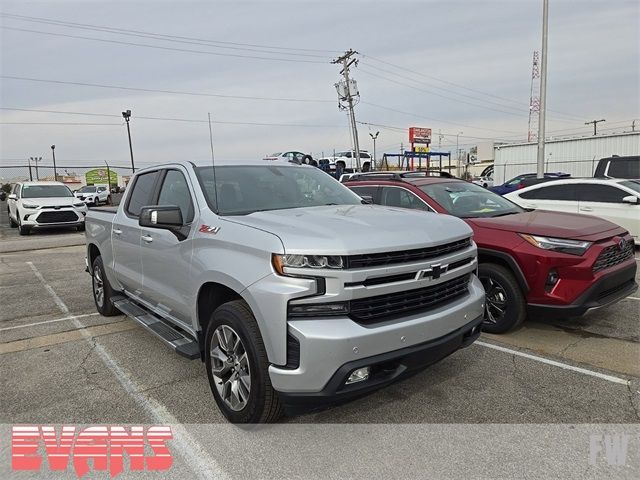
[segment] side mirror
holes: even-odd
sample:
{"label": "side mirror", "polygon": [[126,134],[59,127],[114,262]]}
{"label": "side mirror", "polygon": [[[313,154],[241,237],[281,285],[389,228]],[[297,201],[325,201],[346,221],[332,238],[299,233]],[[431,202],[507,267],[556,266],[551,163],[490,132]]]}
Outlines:
{"label": "side mirror", "polygon": [[634,195],[630,195],[622,198],[622,202],[624,203],[631,204],[638,204],[639,202],[639,198]]}
{"label": "side mirror", "polygon": [[362,203],[365,204],[373,204],[373,197],[369,195],[361,195]]}
{"label": "side mirror", "polygon": [[173,230],[181,228],[184,224],[181,209],[176,206],[154,206],[150,207],[143,207],[139,217],[139,225],[143,227]]}
{"label": "side mirror", "polygon": [[17,195],[15,194],[10,194],[8,197],[8,199],[13,200],[17,200]]}

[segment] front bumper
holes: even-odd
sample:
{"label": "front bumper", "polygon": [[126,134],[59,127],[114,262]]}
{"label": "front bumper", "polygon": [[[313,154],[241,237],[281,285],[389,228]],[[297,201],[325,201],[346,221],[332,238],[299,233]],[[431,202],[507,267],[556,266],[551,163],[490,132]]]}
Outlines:
{"label": "front bumper", "polygon": [[[302,393],[278,392],[279,396],[287,411],[291,413],[298,413],[312,410],[352,400],[413,374],[443,359],[458,350],[472,344],[479,336],[481,331],[482,315],[452,332],[439,338],[416,345],[398,350],[348,362],[339,367],[321,391]],[[371,374],[368,380],[356,383],[345,385],[346,380],[353,371],[369,365]]]}
{"label": "front bumper", "polygon": [[638,286],[635,280],[635,276],[637,267],[634,262],[613,272],[603,275],[590,287],[583,293],[572,303],[568,305],[557,305],[529,304],[529,314],[534,318],[537,316],[543,316],[547,318],[571,317],[580,316],[591,310],[598,309],[615,303],[633,293],[637,290]]}
{"label": "front bumper", "polygon": [[281,393],[321,395],[329,387],[331,380],[343,366],[357,362],[435,341],[460,330],[483,315],[485,293],[480,281],[472,274],[468,294],[443,306],[395,320],[378,323],[374,325],[361,325],[347,317],[302,319],[288,320],[288,333],[299,342],[299,362],[296,369],[272,365],[268,368],[273,388]]}
{"label": "front bumper", "polygon": [[48,228],[71,227],[84,225],[85,220],[86,210],[79,210],[71,208],[61,208],[59,209],[41,209],[25,210],[20,212],[22,225],[34,229]]}

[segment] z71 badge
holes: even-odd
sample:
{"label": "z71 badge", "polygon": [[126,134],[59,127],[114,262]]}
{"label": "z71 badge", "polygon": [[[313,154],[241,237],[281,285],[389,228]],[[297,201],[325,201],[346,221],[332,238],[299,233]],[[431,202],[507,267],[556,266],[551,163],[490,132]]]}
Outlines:
{"label": "z71 badge", "polygon": [[200,226],[199,231],[199,232],[204,233],[216,235],[220,229],[220,227],[212,227],[204,224]]}

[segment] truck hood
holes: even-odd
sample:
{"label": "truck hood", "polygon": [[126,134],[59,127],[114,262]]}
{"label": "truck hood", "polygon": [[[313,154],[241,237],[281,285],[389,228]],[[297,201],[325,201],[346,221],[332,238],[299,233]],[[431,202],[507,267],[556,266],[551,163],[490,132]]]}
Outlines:
{"label": "truck hood", "polygon": [[34,204],[40,206],[70,206],[78,200],[74,197],[45,197],[43,198],[24,198],[21,200],[25,203]]}
{"label": "truck hood", "polygon": [[493,218],[479,218],[467,219],[470,224],[483,228],[559,238],[599,241],[624,232],[622,228],[606,220],[597,217],[568,213],[537,210]]}
{"label": "truck hood", "polygon": [[459,240],[470,236],[473,232],[466,223],[457,218],[449,216],[374,205],[344,205],[342,206],[323,206],[259,212],[244,216],[225,217],[226,220],[273,233],[281,239],[286,253],[310,253],[328,255],[347,255],[396,251],[434,246]]}

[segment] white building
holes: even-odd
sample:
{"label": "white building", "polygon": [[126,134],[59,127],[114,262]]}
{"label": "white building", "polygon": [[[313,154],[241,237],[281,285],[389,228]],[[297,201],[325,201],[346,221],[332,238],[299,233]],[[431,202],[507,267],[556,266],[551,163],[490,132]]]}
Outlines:
{"label": "white building", "polygon": [[[566,172],[575,177],[591,177],[599,159],[615,155],[623,156],[634,155],[640,155],[640,132],[623,133],[566,139],[547,140],[545,148],[545,172]],[[537,169],[537,143],[522,143],[495,146],[494,157],[494,184],[500,184],[520,174],[527,173],[535,173]]]}

